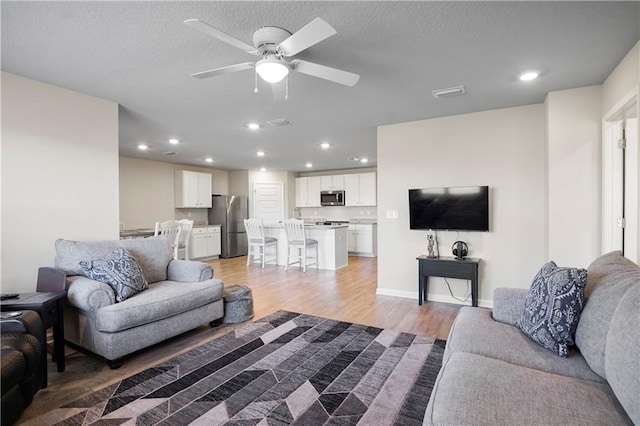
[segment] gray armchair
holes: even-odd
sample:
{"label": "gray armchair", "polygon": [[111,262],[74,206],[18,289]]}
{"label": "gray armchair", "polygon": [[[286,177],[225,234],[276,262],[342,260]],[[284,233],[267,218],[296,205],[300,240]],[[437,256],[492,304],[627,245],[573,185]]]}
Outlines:
{"label": "gray armchair", "polygon": [[[213,269],[206,263],[173,259],[173,253],[167,240],[156,238],[95,242],[82,242],[63,240],[56,241],[56,266],[67,273],[68,302],[64,314],[66,339],[73,344],[90,351],[106,359],[112,368],[120,367],[122,357],[207,323],[213,325],[215,321],[223,317],[222,281],[213,278]],[[79,262],[103,258],[120,247],[124,248],[138,261],[149,287],[121,302],[116,302],[116,294],[110,285],[90,279],[79,265]]]}

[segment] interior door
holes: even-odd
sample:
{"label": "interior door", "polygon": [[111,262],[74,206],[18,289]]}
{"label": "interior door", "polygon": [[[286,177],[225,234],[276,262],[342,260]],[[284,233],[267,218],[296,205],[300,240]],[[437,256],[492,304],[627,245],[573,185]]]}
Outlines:
{"label": "interior door", "polygon": [[256,182],[253,189],[254,193],[254,208],[253,210],[255,218],[262,219],[265,224],[274,223],[278,223],[284,220],[284,190],[282,182],[270,183],[260,183]]}

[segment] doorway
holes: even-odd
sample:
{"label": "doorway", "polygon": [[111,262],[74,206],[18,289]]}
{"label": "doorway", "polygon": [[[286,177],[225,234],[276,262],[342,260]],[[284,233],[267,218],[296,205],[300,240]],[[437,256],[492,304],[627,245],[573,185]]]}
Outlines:
{"label": "doorway", "polygon": [[284,188],[282,182],[272,183],[259,183],[255,182],[253,186],[253,207],[254,217],[258,219],[262,219],[265,224],[271,224],[278,223],[284,220]]}
{"label": "doorway", "polygon": [[602,218],[602,253],[620,249],[626,257],[636,262],[639,260],[640,242],[638,237],[640,220],[640,200],[638,194],[640,176],[638,170],[640,159],[638,147],[638,91],[634,91],[605,117],[603,121],[603,139],[602,174],[603,190],[602,199],[603,203]]}

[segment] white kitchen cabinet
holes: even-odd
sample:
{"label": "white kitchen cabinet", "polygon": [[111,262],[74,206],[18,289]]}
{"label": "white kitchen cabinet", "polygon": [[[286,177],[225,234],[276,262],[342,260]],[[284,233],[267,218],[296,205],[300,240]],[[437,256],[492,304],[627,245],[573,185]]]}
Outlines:
{"label": "white kitchen cabinet", "polygon": [[221,253],[221,239],[220,226],[209,226],[207,227],[203,227],[193,228],[191,236],[190,248],[191,250],[191,259],[196,259],[211,258],[219,256]]}
{"label": "white kitchen cabinet", "polygon": [[375,171],[367,173],[361,173],[344,175],[345,202],[345,206],[376,206],[377,202],[376,175]]}
{"label": "white kitchen cabinet", "polygon": [[328,175],[324,176],[321,176],[321,191],[327,191],[344,190],[344,175]]}
{"label": "white kitchen cabinet", "polygon": [[356,225],[349,225],[348,228],[347,234],[347,238],[348,252],[352,253],[356,251]]}
{"label": "white kitchen cabinet", "polygon": [[296,207],[320,207],[321,178],[319,177],[306,177],[296,178],[296,184],[295,188],[296,192]]}
{"label": "white kitchen cabinet", "polygon": [[212,207],[212,175],[208,173],[195,172],[182,170],[175,172],[175,208],[208,208]]}
{"label": "white kitchen cabinet", "polygon": [[350,224],[347,237],[348,243],[348,251],[353,254],[364,256],[373,257],[377,256],[377,224]]}

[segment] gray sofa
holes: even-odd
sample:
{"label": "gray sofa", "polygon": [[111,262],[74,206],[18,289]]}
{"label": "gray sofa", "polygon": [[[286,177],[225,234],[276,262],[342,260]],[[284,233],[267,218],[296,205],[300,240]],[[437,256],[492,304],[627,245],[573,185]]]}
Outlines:
{"label": "gray sofa", "polygon": [[586,300],[575,335],[576,349],[571,350],[568,358],[562,358],[535,343],[514,326],[522,311],[527,290],[499,289],[495,290],[493,313],[487,309],[462,307],[448,337],[441,370],[436,380],[425,414],[424,425],[599,425],[640,425],[640,267],[613,251],[597,259],[589,266],[585,294]]}
{"label": "gray sofa", "polygon": [[[206,263],[173,259],[173,254],[169,242],[159,238],[146,238],[115,241],[83,242],[64,240],[56,240],[56,267],[66,271],[68,275],[67,281],[68,299],[64,314],[65,340],[101,356],[108,360],[112,368],[118,368],[122,357],[197,327],[208,322],[212,324],[223,317],[223,282],[213,277],[212,268]],[[148,288],[117,304],[114,292],[108,284],[87,278],[79,264],[80,261],[99,259],[114,251],[121,246],[130,252],[139,264],[148,283]]]}

